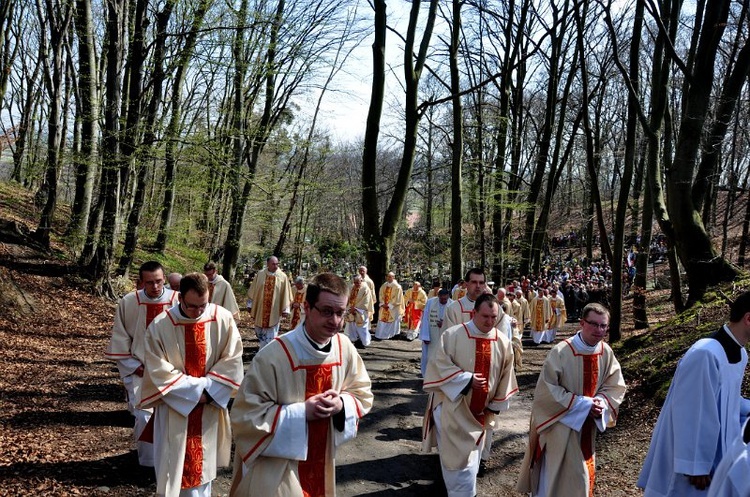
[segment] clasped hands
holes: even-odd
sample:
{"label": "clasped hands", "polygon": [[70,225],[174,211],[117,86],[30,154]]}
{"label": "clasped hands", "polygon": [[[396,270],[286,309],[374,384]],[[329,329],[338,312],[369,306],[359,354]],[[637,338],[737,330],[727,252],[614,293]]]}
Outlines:
{"label": "clasped hands", "polygon": [[305,400],[305,414],[307,420],[316,420],[328,418],[340,412],[343,408],[343,400],[336,390],[330,389],[325,392],[314,395]]}

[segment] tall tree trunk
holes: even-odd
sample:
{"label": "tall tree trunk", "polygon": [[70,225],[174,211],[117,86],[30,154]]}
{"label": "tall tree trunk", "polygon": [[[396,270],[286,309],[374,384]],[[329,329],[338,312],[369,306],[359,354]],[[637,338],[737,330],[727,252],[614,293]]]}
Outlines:
{"label": "tall tree trunk", "polygon": [[430,0],[429,12],[418,55],[414,56],[416,28],[421,0],[412,1],[408,30],[404,51],[404,73],[406,86],[404,149],[393,193],[381,223],[379,218],[376,168],[378,139],[384,92],[386,14],[386,3],[381,0],[375,0],[375,40],[373,46],[373,82],[364,143],[362,180],[363,234],[367,257],[368,271],[378,287],[383,281],[390,262],[397,226],[400,221],[412,170],[417,141],[418,126],[421,115],[417,105],[419,80],[427,54],[437,9],[437,0]]}
{"label": "tall tree trunk", "polygon": [[177,164],[177,150],[179,131],[182,115],[182,93],[187,70],[205,17],[214,0],[201,0],[193,16],[190,29],[186,37],[185,45],[178,55],[177,68],[172,89],[172,96],[170,104],[171,117],[165,135],[166,146],[165,153],[164,200],[162,207],[159,229],[154,249],[162,253],[165,249],[174,205]]}
{"label": "tall tree trunk", "polygon": [[99,110],[97,65],[91,0],[76,0],[76,8],[75,27],[78,40],[78,55],[79,65],[78,98],[76,108],[81,128],[81,147],[74,160],[75,180],[75,190],[71,213],[71,218],[66,231],[66,237],[70,238],[76,246],[81,247],[85,238],[85,232],[88,222],[91,206],[98,153],[98,128]]}
{"label": "tall tree trunk", "polygon": [[100,186],[99,202],[102,207],[102,220],[100,232],[93,255],[88,265],[88,270],[98,289],[101,293],[114,297],[109,278],[109,270],[113,257],[119,197],[119,127],[118,123],[121,94],[121,87],[119,78],[123,55],[123,43],[125,4],[123,0],[108,0],[106,18],[107,37],[105,46],[107,61],[105,88],[103,140],[102,147],[102,175]]}
{"label": "tall tree trunk", "polygon": [[693,194],[693,180],[696,170],[698,154],[713,86],[715,61],[721,36],[726,26],[730,0],[714,0],[706,4],[703,28],[697,45],[691,51],[695,51],[695,66],[691,75],[689,89],[684,95],[685,110],[680,122],[674,158],[667,184],[667,205],[675,233],[674,241],[677,254],[685,269],[689,285],[688,306],[700,300],[709,285],[734,279],[738,273],[734,267],[718,255],[699,215],[700,211]]}
{"label": "tall tree trunk", "polygon": [[567,0],[559,4],[554,2],[550,4],[552,20],[549,30],[551,52],[549,58],[548,80],[546,87],[546,98],[543,123],[541,128],[533,175],[526,200],[528,206],[525,219],[523,254],[521,264],[521,274],[527,274],[538,271],[541,258],[541,245],[536,244],[545,237],[537,235],[536,217],[536,205],[541,194],[545,170],[549,161],[555,122],[557,118],[560,72],[564,57],[562,52],[569,12],[569,3]]}
{"label": "tall tree trunk", "polygon": [[129,206],[125,231],[125,242],[116,273],[121,276],[126,276],[138,239],[138,225],[145,195],[147,168],[147,161],[139,160],[134,160],[142,130],[143,71],[146,55],[146,22],[144,24],[147,0],[136,0],[132,17],[134,18],[129,37],[130,43],[126,65],[125,75],[128,79],[127,90],[127,97],[123,103],[125,127],[122,131],[123,136],[121,140],[121,172],[125,170],[136,172],[132,192],[132,202],[124,202],[123,211]]}
{"label": "tall tree trunk", "polygon": [[47,136],[47,160],[43,185],[47,194],[46,199],[34,237],[45,247],[49,247],[53,220],[57,204],[58,188],[58,175],[61,164],[61,156],[63,101],[63,79],[66,71],[65,44],[69,25],[72,18],[72,9],[68,6],[53,4],[53,0],[45,0],[46,15],[43,11],[41,3],[37,0],[37,13],[41,25],[49,30],[49,46],[45,35],[41,37],[43,45],[51,49],[51,61],[45,57],[44,68],[44,79],[49,95],[48,131]]}
{"label": "tall tree trunk", "polygon": [[630,61],[629,78],[633,86],[633,92],[628,95],[624,163],[614,223],[614,243],[613,256],[611,260],[612,272],[612,294],[610,304],[610,340],[614,342],[619,341],[621,334],[622,310],[622,282],[624,243],[625,229],[628,200],[635,167],[637,142],[638,138],[637,129],[640,92],[639,73],[639,55],[644,12],[644,6],[643,2],[637,2],[632,32],[629,56]]}
{"label": "tall tree trunk", "polygon": [[453,0],[450,53],[449,57],[450,71],[450,81],[452,97],[452,114],[453,132],[451,166],[451,247],[450,253],[451,265],[451,279],[454,283],[463,276],[462,233],[462,172],[463,150],[463,115],[460,91],[460,78],[458,66],[458,57],[461,29],[461,8],[462,2],[458,0]]}

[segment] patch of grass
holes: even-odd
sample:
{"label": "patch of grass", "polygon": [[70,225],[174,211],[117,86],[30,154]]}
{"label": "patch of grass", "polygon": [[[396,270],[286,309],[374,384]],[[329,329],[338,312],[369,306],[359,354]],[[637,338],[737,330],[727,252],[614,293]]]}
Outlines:
{"label": "patch of grass", "polygon": [[[613,346],[627,381],[631,388],[644,397],[653,399],[656,405],[663,404],[677,364],[689,347],[696,341],[709,335],[720,328],[727,320],[729,307],[727,299],[731,299],[750,288],[750,277],[745,275],[733,282],[713,289],[706,294],[703,300],[689,309],[660,324],[649,332],[630,337]],[[649,312],[656,314],[659,308],[663,313],[670,304],[666,301],[649,306]],[[750,383],[746,374],[746,384]]]}

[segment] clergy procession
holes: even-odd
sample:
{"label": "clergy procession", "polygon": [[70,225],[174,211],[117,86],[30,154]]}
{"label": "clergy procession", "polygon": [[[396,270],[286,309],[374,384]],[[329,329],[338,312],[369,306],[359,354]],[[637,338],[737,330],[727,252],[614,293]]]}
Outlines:
{"label": "clergy procession", "polygon": [[[154,470],[158,496],[210,496],[219,468],[232,466],[230,495],[262,497],[336,496],[336,455],[341,445],[354,439],[364,417],[378,406],[364,351],[379,341],[420,339],[419,376],[424,397],[421,445],[423,453],[438,452],[440,479],[449,497],[479,496],[478,479],[486,476],[500,420],[512,414],[519,389],[516,372],[524,369],[524,347],[549,346],[533,391],[526,449],[514,494],[538,497],[588,497],[596,495],[596,434],[614,428],[627,390],[621,366],[607,340],[611,316],[603,293],[577,291],[592,286],[582,271],[548,267],[544,273],[519,277],[496,287],[481,268],[472,268],[454,285],[438,280],[400,282],[393,271],[378,290],[364,265],[346,278],[330,272],[290,278],[275,255],[270,255],[250,283],[242,313],[232,285],[219,274],[216,263],[208,261],[201,272],[168,275],[161,264],[152,260],[141,265],[136,289],[119,300],[105,357],[115,362],[127,396],[127,408],[134,418],[133,441],[140,465]],[[654,432],[637,484],[647,497],[750,496],[750,401],[741,395],[750,331],[750,291],[730,301],[727,325],[695,343],[680,360]],[[242,336],[236,323],[247,320],[253,325],[258,351],[248,362]],[[585,272],[606,288],[612,274],[602,267]],[[567,323],[577,331],[557,336]]]}

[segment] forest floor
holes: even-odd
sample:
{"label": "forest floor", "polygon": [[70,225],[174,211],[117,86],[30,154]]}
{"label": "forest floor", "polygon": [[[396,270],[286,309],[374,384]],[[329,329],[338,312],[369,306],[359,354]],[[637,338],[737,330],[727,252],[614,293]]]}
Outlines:
{"label": "forest floor", "polygon": [[[102,357],[109,338],[115,304],[92,296],[75,276],[33,250],[18,245],[0,244],[0,383],[0,495],[51,495],[124,496],[151,495],[155,490],[153,471],[138,467],[132,438],[132,418],[125,408],[124,393],[114,364]],[[361,353],[374,383],[375,405],[361,423],[359,437],[339,451],[337,461],[338,496],[444,496],[437,455],[420,453],[421,427],[426,400],[419,377],[420,341],[395,340],[374,343]],[[487,476],[479,480],[479,496],[512,496],[518,470],[526,446],[531,397],[539,370],[550,345],[530,346],[526,343],[523,368],[517,373],[521,393],[513,398],[510,410],[501,415]],[[598,438],[596,496],[640,495],[634,484],[647,447],[656,412],[646,403],[626,398],[617,427]],[[247,363],[257,349],[257,342],[244,314],[240,320]],[[214,495],[227,495],[232,474],[225,469],[214,485]],[[576,323],[566,324],[561,336],[575,332]]]}

